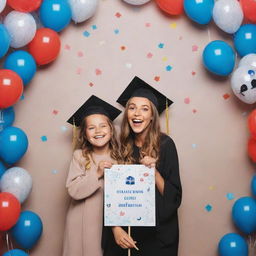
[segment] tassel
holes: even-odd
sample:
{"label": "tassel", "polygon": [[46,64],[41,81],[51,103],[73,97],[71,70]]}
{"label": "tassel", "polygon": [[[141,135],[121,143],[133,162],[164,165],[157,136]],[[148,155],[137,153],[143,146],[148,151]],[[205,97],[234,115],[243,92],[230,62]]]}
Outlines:
{"label": "tassel", "polygon": [[169,121],[169,117],[168,102],[166,97],[166,107],[165,111],[166,117],[166,131],[167,135],[170,135]]}
{"label": "tassel", "polygon": [[72,146],[74,151],[76,149],[77,139],[77,131],[78,133],[77,129],[79,128],[76,127],[74,117],[73,120],[73,126],[72,131],[73,131]]}

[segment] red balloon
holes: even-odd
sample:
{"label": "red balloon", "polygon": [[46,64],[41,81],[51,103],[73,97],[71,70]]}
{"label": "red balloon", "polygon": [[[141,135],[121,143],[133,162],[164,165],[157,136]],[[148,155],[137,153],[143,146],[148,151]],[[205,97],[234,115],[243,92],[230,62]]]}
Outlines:
{"label": "red balloon", "polygon": [[256,23],[256,1],[254,0],[240,0],[240,3],[242,7],[244,15],[250,22],[255,23]]}
{"label": "red balloon", "polygon": [[41,4],[42,0],[7,0],[7,4],[15,10],[17,11],[24,12],[31,12],[39,8]]}
{"label": "red balloon", "polygon": [[252,138],[251,137],[248,141],[248,154],[252,161],[255,162],[256,162],[256,139]]}
{"label": "red balloon", "polygon": [[28,48],[29,51],[34,58],[37,64],[40,65],[44,65],[49,63],[55,60],[57,57],[60,51],[61,42],[58,34],[54,30],[47,28],[41,28],[39,29],[38,29],[35,36],[33,40],[29,43]]}
{"label": "red balloon", "polygon": [[7,192],[4,192],[0,193],[0,231],[4,231],[8,230],[16,224],[20,215],[21,207],[20,203],[16,197],[12,194]]}
{"label": "red balloon", "polygon": [[183,13],[183,0],[156,0],[157,3],[160,8],[160,9],[169,14],[174,15],[179,15]]}
{"label": "red balloon", "polygon": [[6,69],[2,69],[1,71],[0,69],[0,109],[9,107],[16,103],[20,98],[22,94],[23,90],[23,84],[22,80],[18,74],[11,70]]}
{"label": "red balloon", "polygon": [[248,127],[250,132],[253,138],[254,137],[256,140],[256,109],[254,110],[253,110],[250,114],[248,118]]}

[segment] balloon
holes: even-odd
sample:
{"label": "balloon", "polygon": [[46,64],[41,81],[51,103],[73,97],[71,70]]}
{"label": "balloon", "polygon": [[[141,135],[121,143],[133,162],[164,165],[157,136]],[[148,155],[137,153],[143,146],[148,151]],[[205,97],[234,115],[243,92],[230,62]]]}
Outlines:
{"label": "balloon", "polygon": [[4,129],[0,134],[0,146],[1,144],[0,151],[0,156],[3,160],[4,161],[9,164],[13,164],[22,158],[22,156],[26,153],[28,146],[28,139],[25,133],[20,128],[14,127],[11,126]]}
{"label": "balloon", "polygon": [[0,0],[0,13],[3,11],[6,5],[6,0]]}
{"label": "balloon", "polygon": [[0,231],[6,231],[10,229],[11,227],[15,225],[18,220],[20,213],[20,211],[21,207],[19,202],[15,196],[10,193],[5,192],[1,192],[3,193],[0,193]]}
{"label": "balloon", "polygon": [[13,107],[10,107],[6,109],[0,109],[0,132],[5,128],[12,125],[14,121],[15,117],[15,113]]}
{"label": "balloon", "polygon": [[58,32],[62,30],[70,23],[71,17],[71,9],[67,1],[59,0],[44,0],[40,8],[40,18],[42,23],[45,27],[50,28]]}
{"label": "balloon", "polygon": [[42,222],[39,216],[35,213],[31,211],[23,211],[20,215],[19,219],[16,225],[12,228],[11,233],[12,236],[15,240],[22,248],[27,249],[31,249],[36,243],[39,239],[42,233],[43,225],[42,227]]}
{"label": "balloon", "polygon": [[6,168],[2,162],[0,160],[0,180],[2,176],[6,170]]}
{"label": "balloon", "polygon": [[235,233],[230,233],[223,236],[220,241],[218,247],[219,256],[248,256],[248,247],[247,243],[244,238],[239,235]]}
{"label": "balloon", "polygon": [[203,62],[205,67],[211,72],[221,76],[226,76],[230,74],[233,70],[235,63],[235,54],[232,48],[225,42],[220,40],[216,40],[209,43],[205,48],[203,52]]}
{"label": "balloon", "polygon": [[11,37],[11,47],[15,48],[19,48],[24,46],[28,44],[34,37],[36,32],[36,24],[34,19],[32,15],[28,13],[24,13],[15,11],[11,11],[5,18],[4,20],[4,24],[6,27]]}
{"label": "balloon", "polygon": [[228,33],[232,34],[236,32],[239,28],[242,23],[243,19],[243,12],[240,5],[238,1],[230,0],[219,0],[214,4],[213,13],[213,19],[216,25],[225,32]]}
{"label": "balloon", "polygon": [[29,51],[34,58],[37,64],[40,65],[44,65],[49,63],[55,60],[60,52],[60,48],[61,44],[59,36],[55,31],[47,28],[40,28],[42,29],[38,29],[34,39],[32,41],[28,46]]}
{"label": "balloon", "polygon": [[24,169],[19,167],[14,167],[9,169],[3,174],[3,175],[0,181],[0,190],[3,192],[7,192],[11,193],[18,199],[21,204],[26,200],[31,191],[32,187],[32,178],[30,174]]}
{"label": "balloon", "polygon": [[36,71],[36,63],[32,55],[25,51],[20,50],[14,52],[7,56],[7,58],[6,58],[3,66],[5,69],[9,69],[14,71],[22,78],[23,82],[24,85],[28,84],[34,76]]}
{"label": "balloon", "polygon": [[248,141],[247,149],[249,157],[250,157],[253,162],[256,162],[256,140],[254,138],[250,138]]}
{"label": "balloon", "polygon": [[197,23],[204,25],[209,23],[212,17],[212,12],[214,4],[214,0],[204,0],[200,1],[196,0],[184,0],[184,9],[186,14],[189,18]]}
{"label": "balloon", "polygon": [[254,175],[251,182],[251,187],[252,193],[256,198],[256,175]]}
{"label": "balloon", "polygon": [[0,72],[0,109],[3,108],[7,108],[11,106],[17,102],[20,98],[22,94],[23,90],[23,84],[22,80],[16,73],[11,70],[5,69],[1,69]]}
{"label": "balloon", "polygon": [[256,203],[254,199],[250,197],[242,197],[237,200],[233,206],[232,211],[232,218],[235,224],[240,230],[246,234],[250,234],[256,230],[256,217],[255,219],[256,213]]}
{"label": "balloon", "polygon": [[255,0],[240,0],[240,3],[242,7],[244,15],[247,19],[253,23],[256,23],[256,4]]}
{"label": "balloon", "polygon": [[31,12],[37,9],[38,9],[41,4],[42,0],[31,0],[7,0],[8,5],[14,9],[14,10],[22,12]]}
{"label": "balloon", "polygon": [[160,8],[160,9],[169,14],[174,15],[178,15],[182,14],[183,10],[183,0],[156,0],[157,3]]}
{"label": "balloon", "polygon": [[250,114],[248,118],[248,127],[251,134],[255,139],[256,137],[256,109],[254,110],[250,113]]}
{"label": "balloon", "polygon": [[251,66],[252,69],[256,69],[256,54],[251,53],[253,54],[248,54],[243,57],[239,62],[239,67],[242,66]]}
{"label": "balloon", "polygon": [[2,58],[8,51],[10,45],[11,39],[7,30],[5,26],[1,24],[0,25],[0,46],[1,44],[0,51],[0,58]]}
{"label": "balloon", "polygon": [[15,249],[11,250],[3,254],[2,256],[29,256],[28,254],[23,251],[19,249]]}
{"label": "balloon", "polygon": [[252,104],[256,102],[256,78],[255,71],[249,66],[241,66],[236,69],[233,73],[231,77],[231,86],[234,93],[240,100],[248,104]]}
{"label": "balloon", "polygon": [[256,53],[256,25],[250,24],[246,24],[241,26],[234,36],[234,45],[236,50],[241,57],[251,53]]}
{"label": "balloon", "polygon": [[[77,23],[83,22],[84,21],[90,18],[95,14],[98,4],[98,0],[68,0],[71,10],[72,16],[72,20]],[[150,1],[148,0],[144,0],[144,2],[146,1]]]}
{"label": "balloon", "polygon": [[151,0],[122,0],[125,2],[132,5],[142,5],[150,1]]}

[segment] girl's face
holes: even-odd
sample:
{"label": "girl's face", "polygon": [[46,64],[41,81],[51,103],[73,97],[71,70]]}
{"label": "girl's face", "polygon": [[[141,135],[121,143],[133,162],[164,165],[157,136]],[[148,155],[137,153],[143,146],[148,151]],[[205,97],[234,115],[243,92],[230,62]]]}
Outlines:
{"label": "girl's face", "polygon": [[130,100],[128,107],[127,114],[128,121],[130,126],[134,133],[139,134],[148,132],[147,131],[150,123],[152,119],[152,111],[150,102],[147,98],[139,97],[132,97]]}
{"label": "girl's face", "polygon": [[108,119],[105,115],[99,114],[93,114],[91,115],[86,117],[85,121],[86,125],[85,131],[87,139],[90,142],[92,146],[99,148],[101,148],[107,145],[108,145],[109,142],[111,138],[111,128],[109,124]]}

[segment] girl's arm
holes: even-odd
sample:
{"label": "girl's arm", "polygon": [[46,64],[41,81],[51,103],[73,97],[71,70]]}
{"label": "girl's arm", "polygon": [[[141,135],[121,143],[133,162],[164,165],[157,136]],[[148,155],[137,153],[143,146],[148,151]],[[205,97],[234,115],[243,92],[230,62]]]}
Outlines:
{"label": "girl's arm", "polygon": [[114,226],[116,227],[112,227],[112,231],[115,239],[115,241],[120,247],[124,249],[131,248],[136,248],[138,251],[138,249],[135,244],[136,243],[128,234],[123,228],[119,226]]}

